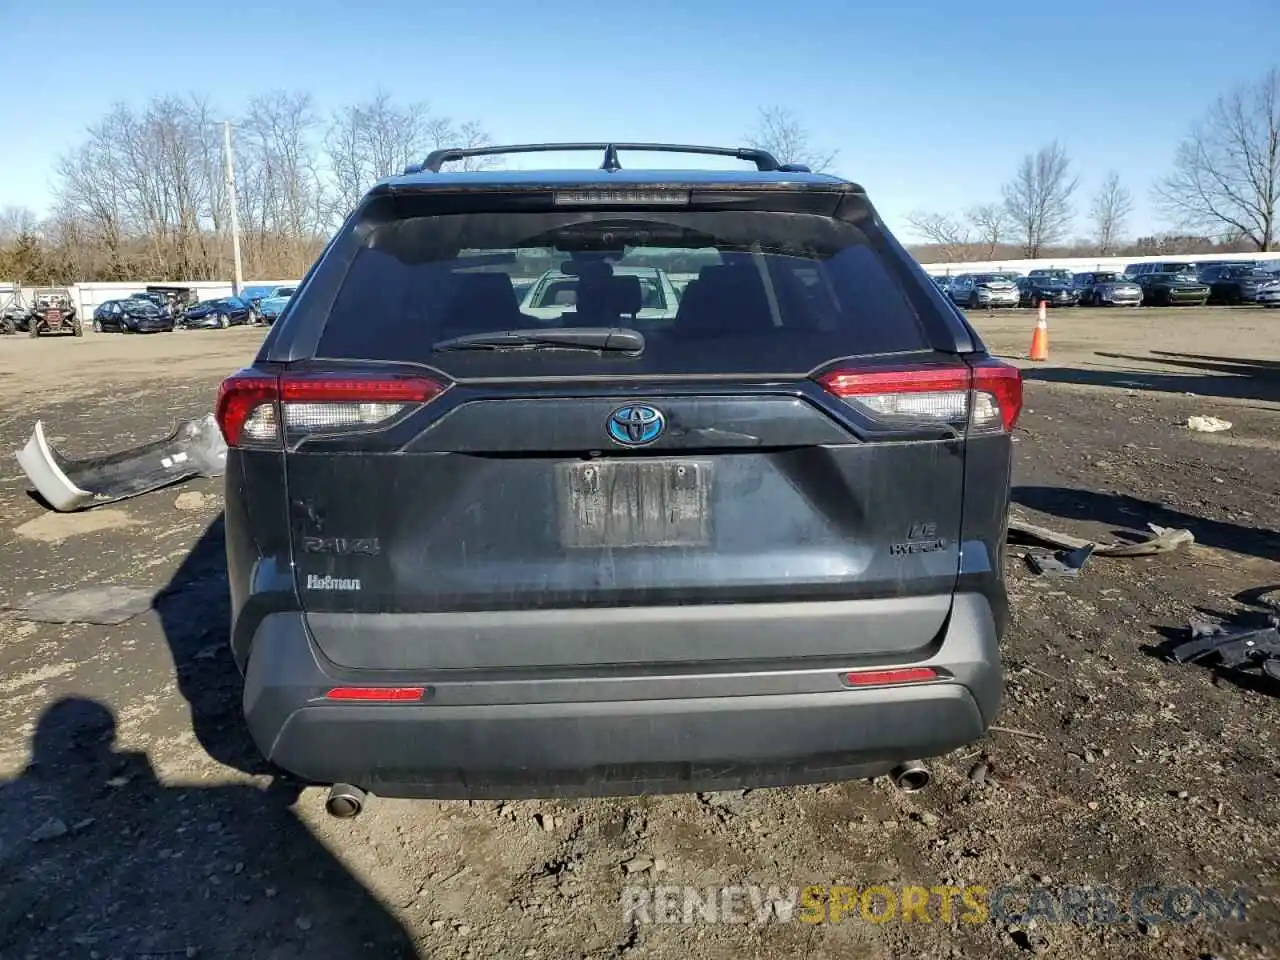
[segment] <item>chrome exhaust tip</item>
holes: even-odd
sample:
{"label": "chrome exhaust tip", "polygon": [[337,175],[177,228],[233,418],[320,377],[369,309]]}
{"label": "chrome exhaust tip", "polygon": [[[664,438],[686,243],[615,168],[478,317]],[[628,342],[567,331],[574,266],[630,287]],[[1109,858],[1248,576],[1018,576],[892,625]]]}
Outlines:
{"label": "chrome exhaust tip", "polygon": [[367,797],[366,792],[348,784],[335,784],[331,788],[325,804],[326,812],[335,818],[346,819],[355,817],[363,810]]}
{"label": "chrome exhaust tip", "polygon": [[916,760],[905,762],[893,768],[889,775],[891,781],[896,788],[903,792],[916,792],[928,786],[932,779],[930,770],[923,762]]}

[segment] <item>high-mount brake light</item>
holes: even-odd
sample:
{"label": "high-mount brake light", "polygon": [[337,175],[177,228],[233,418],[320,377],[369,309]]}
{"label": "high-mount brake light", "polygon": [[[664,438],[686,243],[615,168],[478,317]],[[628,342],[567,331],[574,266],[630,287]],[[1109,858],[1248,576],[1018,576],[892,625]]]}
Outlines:
{"label": "high-mount brake light", "polygon": [[686,191],[659,189],[581,189],[577,190],[563,190],[555,192],[555,205],[579,207],[584,206],[621,206],[634,205],[655,206],[659,205],[668,206],[688,205],[690,201],[690,193]]}
{"label": "high-mount brake light", "polygon": [[385,423],[410,407],[429,402],[446,389],[441,383],[427,377],[394,375],[282,375],[274,378],[251,374],[236,374],[222,382],[214,414],[229,446],[279,448],[286,439],[296,440],[313,433],[340,433],[345,430],[369,429]]}
{"label": "high-mount brake light", "polygon": [[955,426],[966,426],[970,434],[1011,432],[1016,423],[1022,407],[1022,380],[1017,368],[997,360],[986,360],[973,365],[916,366],[882,370],[835,370],[820,376],[818,381],[825,389],[878,420],[888,423],[944,423]]}

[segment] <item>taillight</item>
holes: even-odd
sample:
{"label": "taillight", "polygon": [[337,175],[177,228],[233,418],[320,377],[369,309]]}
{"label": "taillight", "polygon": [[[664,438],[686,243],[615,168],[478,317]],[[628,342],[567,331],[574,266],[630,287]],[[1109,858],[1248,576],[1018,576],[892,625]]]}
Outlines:
{"label": "taillight", "polygon": [[1023,385],[1020,369],[1010,364],[993,359],[976,363],[973,368],[973,385],[974,403],[970,421],[970,430],[984,432],[1011,432],[1017,423],[1023,404]]}
{"label": "taillight", "polygon": [[1017,368],[997,360],[987,360],[974,365],[934,366],[916,366],[885,370],[835,370],[820,376],[817,381],[826,389],[875,419],[888,424],[944,423],[958,427],[966,427],[970,433],[1008,432],[1013,429],[1022,406],[1021,376]]}
{"label": "taillight", "polygon": [[215,414],[228,446],[278,448],[287,440],[292,442],[314,433],[334,434],[352,430],[367,430],[385,424],[409,408],[431,401],[444,390],[444,385],[427,377],[394,375],[283,374],[276,378],[243,373],[227,378],[220,387]]}
{"label": "taillight", "polygon": [[[265,377],[239,373],[225,379],[219,388],[215,406],[215,416],[227,444],[232,447],[241,446],[241,437],[249,420],[255,418],[254,424],[250,426],[249,435],[255,441],[264,433],[278,435],[276,425],[276,402],[278,398],[278,380],[274,377]],[[262,423],[269,419],[272,430],[266,431]]]}

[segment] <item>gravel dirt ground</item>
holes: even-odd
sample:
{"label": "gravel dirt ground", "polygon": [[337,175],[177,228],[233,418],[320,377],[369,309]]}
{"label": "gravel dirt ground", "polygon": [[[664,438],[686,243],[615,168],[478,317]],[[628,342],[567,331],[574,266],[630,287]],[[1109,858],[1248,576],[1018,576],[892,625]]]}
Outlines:
{"label": "gravel dirt ground", "polygon": [[[302,957],[565,958],[913,957],[994,956],[1238,958],[1280,956],[1279,691],[1256,680],[1165,662],[1154,648],[1198,613],[1263,616],[1249,591],[1280,583],[1280,312],[1242,309],[1063,310],[1050,314],[1051,361],[1027,367],[1027,404],[1017,435],[1014,510],[1032,521],[1103,542],[1152,523],[1192,529],[1196,545],[1142,560],[1093,558],[1078,581],[1035,578],[1013,549],[1008,560],[1014,619],[1004,648],[1007,694],[999,725],[981,744],[934,762],[935,784],[920,794],[899,794],[882,781],[693,796],[503,803],[375,801],[353,822],[325,817],[322,790],[272,782],[239,723],[239,680],[225,648],[228,616],[220,528],[221,480],[202,480],[76,515],[49,514],[32,498],[13,458],[0,467],[0,720],[11,733],[0,740],[0,958]],[[175,419],[207,413],[219,378],[251,359],[262,332],[235,329],[140,336],[89,335],[77,340],[0,338],[0,449],[19,448],[38,416],[62,451],[76,457],[150,439]],[[841,922],[745,922],[646,923],[623,914],[624,886],[831,885],[1016,888],[1005,910],[1040,909],[1034,921],[999,912],[976,924],[929,901],[928,921],[869,920],[856,909]],[[34,592],[98,584],[140,587],[154,595],[149,612],[115,626],[26,623],[11,608]],[[1245,918],[1205,919],[1195,901],[1144,892],[1151,917],[1081,924],[1060,910],[1066,887],[1105,885],[1115,891],[1122,913],[1142,887],[1247,890]],[[1013,311],[974,317],[996,353],[1024,356],[1035,315]],[[1231,420],[1229,432],[1200,435],[1179,425],[1197,413]]]}

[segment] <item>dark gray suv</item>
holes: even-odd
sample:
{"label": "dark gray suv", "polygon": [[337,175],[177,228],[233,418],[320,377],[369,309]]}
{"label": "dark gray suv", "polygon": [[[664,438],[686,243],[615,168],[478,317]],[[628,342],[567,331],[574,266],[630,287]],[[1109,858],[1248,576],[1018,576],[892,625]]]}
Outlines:
{"label": "dark gray suv", "polygon": [[[780,163],[761,150],[645,144],[554,144],[436,152],[424,163],[373,187],[332,239],[249,367],[222,384],[216,412],[227,441],[226,526],[235,660],[243,672],[246,724],[265,757],[300,779],[330,786],[329,812],[354,815],[367,796],[508,797],[685,791],[893,775],[904,788],[926,782],[925,760],[981,738],[1001,698],[998,642],[1008,610],[1002,572],[1013,428],[1022,404],[1019,371],[991,357],[970,325],[886,229],[860,185]],[[600,170],[439,172],[442,164],[480,153],[603,150]],[[622,170],[617,154],[633,150],[718,154],[755,163],[755,171]],[[560,313],[543,320],[521,312],[513,286],[550,270],[578,278]],[[695,277],[669,311],[642,311],[637,265]]]}

